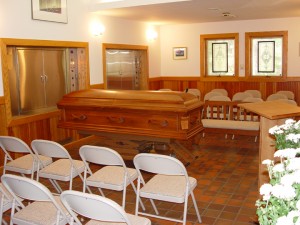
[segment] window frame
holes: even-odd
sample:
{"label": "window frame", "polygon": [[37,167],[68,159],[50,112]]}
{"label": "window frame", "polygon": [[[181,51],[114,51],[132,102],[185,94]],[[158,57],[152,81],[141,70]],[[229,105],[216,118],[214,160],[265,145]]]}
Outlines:
{"label": "window frame", "polygon": [[[210,34],[200,35],[200,76],[203,77],[209,78],[214,77],[231,78],[240,76],[239,75],[239,33],[222,33],[220,34]],[[234,75],[230,76],[222,75],[208,75],[207,72],[207,57],[206,52],[207,54],[207,49],[206,44],[207,40],[215,40],[217,39],[223,40],[226,39],[233,39],[234,41],[235,49],[235,53],[234,63],[235,61],[234,70]]]}
{"label": "window frame", "polygon": [[[266,32],[246,32],[245,35],[245,77],[252,78],[271,78],[269,77],[276,78],[286,78],[287,76],[287,63],[288,43],[288,31],[268,31]],[[252,39],[255,38],[275,38],[277,37],[281,37],[282,39],[282,74],[281,76],[273,75],[253,75],[252,72]]]}

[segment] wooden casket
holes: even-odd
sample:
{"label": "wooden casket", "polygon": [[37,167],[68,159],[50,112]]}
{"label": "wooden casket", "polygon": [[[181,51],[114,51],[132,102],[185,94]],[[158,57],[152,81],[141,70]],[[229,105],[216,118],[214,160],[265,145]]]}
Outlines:
{"label": "wooden casket", "polygon": [[108,132],[115,133],[128,134],[157,137],[161,138],[188,139],[199,133],[203,129],[201,123],[201,114],[203,103],[195,96],[189,93],[179,92],[139,91],[141,90],[109,90],[89,89],[70,93],[64,96],[57,104],[58,108],[61,109],[61,116],[58,127],[84,131]]}

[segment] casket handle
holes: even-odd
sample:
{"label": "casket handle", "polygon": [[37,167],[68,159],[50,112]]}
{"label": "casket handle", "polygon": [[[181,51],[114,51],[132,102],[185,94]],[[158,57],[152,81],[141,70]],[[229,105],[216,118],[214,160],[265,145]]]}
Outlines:
{"label": "casket handle", "polygon": [[73,120],[78,120],[82,121],[87,119],[87,116],[83,114],[79,115],[72,114]]}
{"label": "casket handle", "polygon": [[155,125],[160,125],[162,127],[167,127],[168,125],[168,121],[166,120],[162,120],[164,121],[150,119],[149,118],[148,123]]}
{"label": "casket handle", "polygon": [[115,117],[109,116],[111,117],[107,117],[108,120],[115,123],[124,123],[125,119],[122,117]]}

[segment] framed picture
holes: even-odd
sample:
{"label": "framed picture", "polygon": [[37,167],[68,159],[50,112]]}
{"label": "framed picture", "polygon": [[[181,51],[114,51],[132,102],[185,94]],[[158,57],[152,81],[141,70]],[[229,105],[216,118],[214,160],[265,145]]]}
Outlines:
{"label": "framed picture", "polygon": [[68,22],[67,13],[67,0],[32,0],[32,18],[36,20],[52,21],[53,22],[66,23]]}
{"label": "framed picture", "polygon": [[187,59],[187,47],[174,47],[173,50],[173,59],[177,60],[178,59]]}

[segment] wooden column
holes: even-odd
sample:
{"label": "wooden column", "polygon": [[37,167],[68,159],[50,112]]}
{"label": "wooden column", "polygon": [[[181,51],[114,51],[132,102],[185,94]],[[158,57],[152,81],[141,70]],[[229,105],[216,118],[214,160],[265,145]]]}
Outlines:
{"label": "wooden column", "polygon": [[300,107],[292,105],[279,101],[266,101],[268,102],[251,103],[247,103],[239,104],[240,107],[253,112],[260,115],[260,132],[259,155],[259,162],[258,185],[258,190],[262,184],[269,182],[269,178],[266,169],[265,165],[261,164],[263,160],[268,159],[274,159],[275,145],[274,139],[269,135],[269,129],[277,125],[283,124],[287,118],[292,118],[300,115]]}

